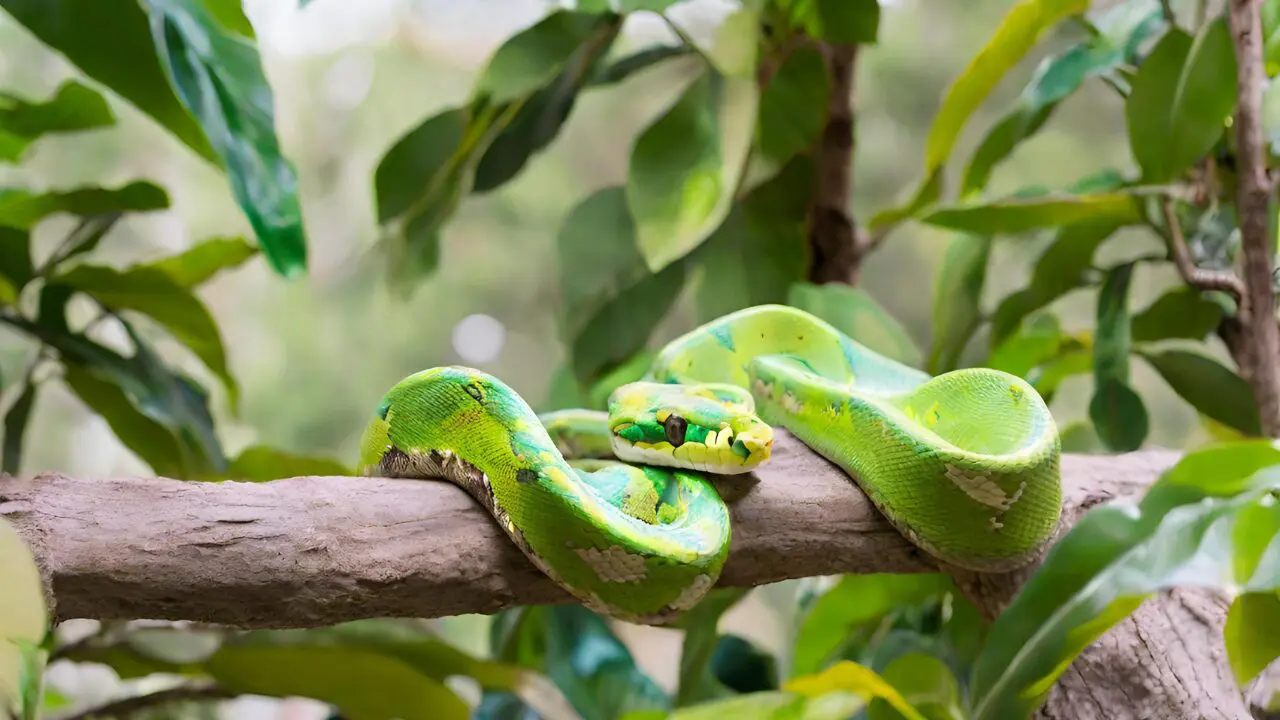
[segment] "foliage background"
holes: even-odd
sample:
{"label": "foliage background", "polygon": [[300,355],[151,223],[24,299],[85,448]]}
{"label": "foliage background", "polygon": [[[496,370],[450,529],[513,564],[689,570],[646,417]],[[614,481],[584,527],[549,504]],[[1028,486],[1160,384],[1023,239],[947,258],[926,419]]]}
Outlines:
{"label": "foliage background", "polygon": [[[554,238],[568,210],[593,189],[624,181],[630,142],[680,90],[678,71],[662,66],[635,76],[626,85],[583,94],[557,140],[513,181],[486,196],[469,196],[443,232],[441,268],[405,301],[387,288],[378,266],[354,263],[378,238],[371,177],[379,159],[395,139],[433,113],[465,101],[479,67],[500,42],[542,16],[547,5],[539,0],[314,2],[301,12],[294,3],[245,0],[274,91],[282,147],[298,170],[311,259],[307,278],[285,284],[258,258],[205,284],[200,293],[219,322],[232,372],[241,384],[242,415],[230,417],[224,392],[203,367],[172,344],[160,348],[213,389],[215,415],[229,454],[254,443],[351,462],[365,419],[385,387],[407,373],[433,365],[463,362],[499,375],[537,405],[547,398],[552,375],[565,356],[556,327],[560,288]],[[980,0],[958,3],[899,0],[883,3],[879,45],[863,48],[858,66],[854,210],[860,219],[889,206],[918,179],[927,129],[946,85],[978,49],[1013,2]],[[42,139],[20,167],[0,165],[0,186],[12,180],[36,188],[152,179],[170,192],[173,210],[127,216],[98,248],[94,261],[122,265],[176,252],[205,237],[250,233],[223,177],[135,109],[110,97],[119,125],[105,131]],[[1029,185],[1055,186],[1106,168],[1131,169],[1122,100],[1095,81],[1067,99],[1039,133],[996,170],[988,195],[995,196]],[[57,384],[50,384],[35,403],[22,473],[53,470],[83,475],[149,473],[102,421]],[[928,348],[933,280],[949,233],[913,223],[900,229],[865,264],[860,285],[902,323],[920,348]],[[0,87],[24,96],[45,97],[74,72],[5,15],[0,13]],[[755,591],[726,616],[721,631],[741,634],[776,652],[786,652],[794,582]],[[1133,364],[1133,384],[1149,406],[1152,444],[1187,447],[1208,437],[1195,415],[1144,363]],[[1039,60],[1065,46],[1049,36],[1005,80],[969,123],[953,157],[965,158],[1026,82]],[[619,630],[646,671],[665,688],[674,687],[680,647],[676,631],[622,626]],[[1030,265],[1052,234],[997,244],[984,295],[996,299],[1026,283]],[[732,3],[695,0],[669,13],[693,36],[707,38]],[[1053,401],[1060,425],[1086,417],[1092,378],[1087,373],[1067,380]],[[0,327],[0,358],[7,401],[31,348]],[[1172,269],[1143,266],[1136,273],[1129,307],[1142,308],[1174,278]],[[437,623],[460,646],[484,651],[486,620],[453,617]],[[1069,326],[1092,327],[1095,295],[1083,291],[1054,306]],[[624,28],[625,44],[637,48],[671,34],[655,17],[632,17]],[[1152,250],[1152,238],[1142,230],[1126,230],[1144,241],[1111,240],[1099,261]],[[657,344],[691,325],[690,298],[684,296],[653,339]],[[73,222],[59,218],[37,227],[35,255],[45,255]],[[51,673],[52,684],[91,682],[104,692],[110,678],[82,665],[79,678]],[[1208,349],[1225,358],[1215,341]]]}

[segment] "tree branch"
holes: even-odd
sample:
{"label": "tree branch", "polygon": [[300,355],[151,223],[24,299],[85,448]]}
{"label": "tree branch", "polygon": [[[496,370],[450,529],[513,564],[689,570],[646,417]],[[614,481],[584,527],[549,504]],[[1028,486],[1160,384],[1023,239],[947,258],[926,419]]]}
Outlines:
{"label": "tree branch", "polygon": [[[214,483],[145,478],[74,478],[47,472],[27,480],[0,476],[0,512],[31,547],[49,586],[56,618],[191,620],[245,627],[314,627],[369,617],[434,617],[467,613],[490,613],[515,605],[566,602],[570,597],[535,568],[468,494],[446,482],[350,477],[298,477],[263,483]],[[844,573],[935,572],[941,568],[896,532],[843,472],[779,429],[773,459],[751,475],[727,479],[722,486],[732,512],[733,546],[720,585],[755,586],[793,578]],[[1232,681],[1221,642],[1226,603],[1178,592],[1156,598],[1084,652],[1050,697],[1042,718],[1161,718],[1167,720],[1245,717],[1242,696]],[[1151,450],[1113,457],[1064,455],[1064,511],[1059,533],[1064,532],[1088,509],[1111,498],[1139,493],[1179,457],[1174,451]],[[990,617],[1007,603],[1032,568],[1006,575],[975,575],[945,568]],[[1117,704],[1094,708],[1087,703],[1094,697],[1117,698]]]}
{"label": "tree branch", "polygon": [[1245,378],[1250,384],[1259,409],[1262,430],[1268,437],[1280,437],[1280,328],[1276,323],[1272,273],[1271,214],[1268,209],[1272,187],[1267,170],[1261,111],[1264,74],[1260,4],[1257,0],[1229,0],[1228,16],[1237,62],[1238,99],[1235,117],[1238,183],[1237,210],[1241,232],[1244,295],[1240,310],[1243,328],[1241,353],[1237,361]]}
{"label": "tree branch", "polygon": [[108,718],[123,718],[175,702],[219,700],[235,698],[236,694],[215,685],[203,684],[188,684],[149,693],[122,698],[64,716],[57,720],[104,720]]}
{"label": "tree branch", "polygon": [[1160,200],[1168,234],[1167,238],[1170,256],[1182,279],[1188,286],[1201,290],[1215,290],[1229,293],[1238,304],[1245,295],[1245,288],[1240,279],[1230,272],[1216,272],[1196,266],[1188,248],[1182,228],[1174,209],[1172,198],[1164,197]]}
{"label": "tree branch", "polygon": [[809,209],[810,281],[817,284],[832,282],[855,284],[867,243],[850,210],[855,129],[853,92],[858,46],[815,43],[827,62],[830,85],[825,125],[817,150],[817,180],[813,201]]}

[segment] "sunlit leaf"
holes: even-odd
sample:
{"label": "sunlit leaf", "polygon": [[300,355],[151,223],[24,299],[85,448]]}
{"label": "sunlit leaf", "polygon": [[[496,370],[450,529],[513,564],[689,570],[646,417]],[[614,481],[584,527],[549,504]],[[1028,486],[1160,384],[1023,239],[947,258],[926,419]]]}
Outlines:
{"label": "sunlit leaf", "polygon": [[954,370],[965,347],[976,330],[981,317],[981,298],[984,287],[991,247],[991,237],[974,234],[956,234],[949,241],[935,280],[932,320],[933,335],[926,370],[932,374]]}
{"label": "sunlit leaf", "polygon": [[722,157],[720,121],[717,112],[724,78],[709,66],[683,91],[676,101],[639,134],[631,149],[626,188],[627,205],[635,221],[636,244],[650,271],[657,272],[667,268],[698,246],[715,227],[723,197],[728,190],[722,183]]}
{"label": "sunlit leaf", "polygon": [[921,218],[922,222],[942,227],[979,234],[1019,233],[1045,228],[1062,226],[1086,221],[1092,223],[1113,222],[1127,224],[1142,221],[1141,209],[1135,197],[1127,193],[1099,193],[1086,195],[1053,195],[1023,198],[1014,197],[996,201],[938,208]]}
{"label": "sunlit leaf", "polygon": [[1238,374],[1207,355],[1177,348],[1163,349],[1139,348],[1136,352],[1159,373],[1175,392],[1202,414],[1249,436],[1261,436],[1261,423],[1256,402],[1249,384]]}
{"label": "sunlit leaf", "polygon": [[993,625],[973,675],[971,720],[997,720],[1027,716],[1042,704],[1054,683],[1084,649],[1156,592],[1190,584],[1210,589],[1238,588],[1246,593],[1280,589],[1280,504],[1274,501],[1280,486],[1280,451],[1267,440],[1214,446],[1189,453],[1155,483],[1137,505],[1119,500],[1090,510],[1049,552],[1042,565]]}
{"label": "sunlit leaf", "polygon": [[918,367],[921,360],[921,353],[905,328],[863,289],[837,283],[817,285],[806,282],[793,284],[788,293],[786,303],[815,315],[869,348],[905,364]]}
{"label": "sunlit leaf", "polygon": [[1224,637],[1229,661],[1236,680],[1241,687],[1248,684],[1280,655],[1280,596],[1274,590],[1266,592],[1244,593],[1235,598],[1228,611],[1224,629]]}
{"label": "sunlit leaf", "polygon": [[908,703],[897,690],[871,669],[850,661],[842,661],[817,673],[791,679],[784,684],[783,690],[811,697],[815,697],[838,691],[851,692],[858,695],[868,702],[878,699],[882,700],[908,720],[927,720]]}
{"label": "sunlit leaf", "polygon": [[[957,680],[944,662],[930,655],[918,652],[914,652],[900,656],[889,663],[881,673],[885,681],[901,693],[903,699],[929,720],[965,720],[965,715],[960,703],[960,693]],[[901,714],[883,699],[877,698],[868,705],[868,720],[899,720]]]}
{"label": "sunlit leaf", "polygon": [[0,162],[17,163],[31,144],[45,135],[73,133],[108,127],[114,124],[116,119],[105,99],[94,90],[78,82],[69,80],[60,85],[50,99],[39,101],[31,101],[12,94],[0,92]]}
{"label": "sunlit leaf", "polygon": [[142,264],[136,267],[151,268],[161,271],[181,287],[191,289],[199,286],[211,279],[220,272],[237,267],[257,254],[259,250],[241,238],[215,238],[203,241],[178,254]]}
{"label": "sunlit leaf", "polygon": [[136,181],[115,189],[85,186],[62,191],[35,193],[21,189],[0,189],[0,224],[25,231],[50,215],[61,212],[84,216],[121,212],[146,212],[169,208],[169,197],[163,189],[149,182]]}
{"label": "sunlit leaf", "polygon": [[1131,318],[1128,308],[1128,295],[1133,267],[1133,263],[1124,263],[1110,270],[1099,293],[1097,304],[1097,329],[1093,348],[1094,394],[1089,407],[1089,415],[1099,435],[1112,450],[1127,451],[1138,449],[1149,431],[1149,418],[1142,400],[1130,386]]}
{"label": "sunlit leaf", "polygon": [[184,106],[198,120],[230,182],[233,195],[246,216],[270,265],[285,278],[296,276],[306,271],[307,249],[299,202],[296,174],[291,162],[283,155],[276,135],[274,100],[271,85],[266,78],[256,46],[240,35],[227,32],[198,0],[140,0],[150,19],[151,37],[165,73]]}
{"label": "sunlit leaf", "polygon": [[44,638],[48,624],[43,582],[31,551],[7,520],[0,518],[0,578],[4,578],[4,591],[0,593],[0,710],[4,710],[16,717],[32,717],[22,710],[31,702],[29,685],[33,680],[30,667],[34,660],[42,664],[38,649]]}

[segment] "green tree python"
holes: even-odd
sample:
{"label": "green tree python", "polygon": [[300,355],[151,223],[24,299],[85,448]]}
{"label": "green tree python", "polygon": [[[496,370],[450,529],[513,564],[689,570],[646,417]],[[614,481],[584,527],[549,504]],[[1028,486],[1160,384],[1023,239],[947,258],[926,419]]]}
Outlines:
{"label": "green tree python", "polygon": [[695,329],[665,345],[642,380],[620,386],[609,397],[606,411],[566,410],[537,415],[517,392],[490,374],[460,366],[437,367],[412,374],[389,388],[363,434],[358,464],[365,475],[447,480],[471,494],[533,563],[588,608],[619,619],[646,624],[667,624],[697,603],[716,584],[730,547],[730,512],[706,474],[731,475],[750,472],[770,457],[774,426],[782,427],[849,475],[886,518],[913,544],[944,563],[985,573],[1012,569],[1027,563],[1051,537],[1061,510],[1060,437],[1045,401],[1023,378],[990,368],[965,368],[933,376],[874,352],[810,313],[782,305],[764,305],[733,312]]}

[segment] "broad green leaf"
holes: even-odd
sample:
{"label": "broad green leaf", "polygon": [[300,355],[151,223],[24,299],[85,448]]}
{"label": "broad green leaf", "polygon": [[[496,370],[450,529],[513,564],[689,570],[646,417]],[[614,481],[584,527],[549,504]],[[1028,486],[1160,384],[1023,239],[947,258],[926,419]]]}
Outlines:
{"label": "broad green leaf", "polygon": [[1030,317],[1016,332],[1005,339],[1000,345],[993,349],[983,364],[987,367],[1004,371],[1026,379],[1034,368],[1056,357],[1063,348],[1065,337],[1057,316],[1049,313],[1040,313]]}
{"label": "broad green leaf", "polygon": [[275,479],[305,476],[343,476],[355,474],[351,469],[336,461],[321,457],[304,456],[261,445],[253,445],[242,450],[230,463],[225,475],[227,479],[240,481],[267,482]]}
{"label": "broad green leaf", "polygon": [[[556,137],[571,113],[581,91],[601,74],[604,58],[614,42],[624,18],[616,15],[611,22],[597,22],[592,25],[592,32],[582,39],[556,76],[530,94],[521,104],[509,123],[494,138],[477,162],[471,193],[482,193],[495,189],[518,175],[532,157],[547,147]],[[552,24],[534,33],[538,26],[512,38],[498,51],[498,55],[512,52],[541,33],[568,32],[584,20],[580,18],[569,20],[554,20],[557,13],[543,22]],[[625,67],[623,75],[671,55],[651,53]],[[669,50],[671,46],[660,46],[660,50]]]}
{"label": "broad green leaf", "polygon": [[1092,424],[1087,421],[1077,421],[1063,426],[1060,430],[1061,451],[1065,453],[1088,454],[1095,454],[1101,452],[1105,449]]}
{"label": "broad green leaf", "polygon": [[1085,195],[1053,195],[1021,198],[1013,197],[995,201],[938,208],[921,218],[921,222],[970,233],[989,235],[1005,233],[1020,233],[1050,227],[1058,227],[1086,221],[1092,223],[1113,222],[1125,224],[1141,222],[1142,218],[1140,205],[1134,195],[1121,192],[1105,192]]}
{"label": "broad green leaf", "polygon": [[[881,674],[885,681],[901,693],[903,699],[929,720],[965,720],[965,715],[960,703],[960,692],[957,680],[945,663],[929,654],[914,652],[897,657],[885,667]],[[877,698],[868,705],[868,720],[899,720],[901,714],[884,700]]]}
{"label": "broad green leaf", "polygon": [[1210,294],[1181,284],[1165,293],[1132,319],[1132,339],[1136,342],[1148,342],[1177,338],[1201,341],[1217,327],[1224,315],[1223,303],[1215,301]]}
{"label": "broad green leaf", "polygon": [[985,283],[992,241],[990,237],[974,234],[956,234],[949,242],[935,280],[932,320],[933,335],[926,370],[933,375],[955,369],[961,355],[977,328],[981,319],[981,298]]}
{"label": "broad green leaf", "polygon": [[178,254],[142,264],[134,267],[155,269],[164,273],[178,286],[188,289],[193,289],[208,281],[220,272],[237,267],[257,254],[258,250],[241,237],[215,238],[204,241]]}
{"label": "broad green leaf", "polygon": [[88,367],[70,364],[63,369],[62,378],[70,390],[94,413],[105,421],[122,444],[146,463],[156,475],[182,479],[187,473],[186,461],[178,439],[170,429],[149,417],[136,407],[120,386]]}
{"label": "broad green leaf", "polygon": [[710,676],[721,686],[737,693],[743,694],[779,689],[779,675],[777,659],[767,650],[738,635],[726,634],[719,637],[712,652],[708,668]]}
{"label": "broad green leaf", "polygon": [[1093,257],[1097,250],[1122,225],[1115,220],[1107,219],[1099,221],[1086,221],[1062,228],[1055,239],[1041,255],[1034,268],[1032,278],[1025,288],[1006,296],[997,307],[991,322],[991,345],[995,346],[1004,341],[1019,325],[1027,315],[1048,305],[1060,297],[1088,282],[1086,271],[1093,266]]}
{"label": "broad green leaf", "polygon": [[1093,347],[1094,394],[1089,406],[1089,415],[1099,435],[1114,451],[1130,451],[1138,448],[1149,431],[1149,419],[1143,402],[1130,386],[1131,318],[1128,308],[1128,295],[1134,263],[1124,263],[1111,269],[1104,280],[1097,302],[1097,330]]}
{"label": "broad green leaf", "polygon": [[777,4],[787,12],[792,25],[803,29],[808,36],[835,44],[877,44],[880,19],[880,4],[878,0],[776,0]]}
{"label": "broad green leaf", "polygon": [[273,91],[265,76],[256,46],[241,36],[227,32],[198,0],[140,0],[149,15],[152,38],[164,71],[184,105],[199,122],[229,180],[234,197],[251,224],[263,252],[274,271],[289,279],[306,271],[307,249],[300,209],[295,169],[282,152],[276,135]]}
{"label": "broad green leaf", "polygon": [[760,14],[756,8],[745,5],[729,13],[717,26],[711,46],[705,51],[705,55],[716,70],[725,76],[755,79],[758,65]]}
{"label": "broad green leaf", "polygon": [[1267,440],[1213,446],[1188,453],[1156,482],[1137,505],[1121,499],[1090,510],[1048,553],[1043,563],[993,625],[973,675],[971,720],[998,720],[1029,715],[1042,704],[1052,686],[1080,652],[1154,594],[1176,586],[1258,593],[1280,589],[1280,506],[1273,497],[1280,488],[1280,451]]}
{"label": "broad green leaf", "polygon": [[477,79],[474,92],[477,97],[485,97],[490,103],[499,104],[517,100],[532,94],[551,82],[580,47],[597,34],[601,18],[594,14],[557,9],[529,27],[508,38],[494,53]]}
{"label": "broad green leaf", "polygon": [[421,206],[432,193],[442,190],[433,186],[443,181],[442,170],[453,157],[466,132],[471,113],[467,106],[445,110],[432,116],[399,138],[383,155],[377,166],[374,177],[377,219],[380,223],[385,224],[410,210],[416,204]]}
{"label": "broad green leaf", "polygon": [[863,626],[875,622],[897,607],[914,604],[947,591],[953,587],[950,577],[940,574],[867,574],[843,576],[837,585],[817,598],[802,620],[796,634],[791,660],[790,677],[808,676],[818,672],[833,659],[851,633]]}
{"label": "broad green leaf", "polygon": [[0,517],[0,577],[5,580],[0,596],[0,709],[17,717],[35,717],[29,714],[31,700],[29,690],[32,660],[42,663],[37,648],[44,639],[48,623],[43,582],[31,551],[6,519]]}
{"label": "broad green leaf", "polygon": [[644,346],[653,330],[672,305],[684,284],[685,272],[683,263],[673,263],[656,275],[651,275],[636,244],[634,226],[628,213],[624,188],[615,186],[602,189],[585,198],[566,217],[557,239],[562,293],[562,335],[569,346],[575,375],[581,383],[590,384],[606,371],[631,357]]}
{"label": "broad green leaf", "polygon": [[636,244],[650,271],[657,272],[667,268],[696,248],[715,227],[727,188],[722,183],[722,157],[720,121],[717,112],[724,78],[707,66],[669,108],[638,135],[631,149],[626,188],[627,207],[634,218]]}
{"label": "broad green leaf", "polygon": [[941,172],[968,120],[1010,70],[1017,65],[1038,42],[1043,33],[1065,18],[1083,13],[1089,6],[1088,0],[1019,0],[1008,12],[982,49],[971,60],[949,87],[933,120],[926,142],[923,178],[911,201],[905,207],[882,213],[871,222],[873,228],[892,223],[905,216],[912,216],[931,203],[925,199],[936,194],[926,189],[941,184]]}
{"label": "broad green leaf", "polygon": [[1174,391],[1202,414],[1249,436],[1261,436],[1260,418],[1252,391],[1248,383],[1235,372],[1206,355],[1188,350],[1139,348],[1136,352],[1155,368]]}
{"label": "broad green leaf", "polygon": [[759,151],[763,157],[779,165],[787,163],[793,156],[813,146],[823,131],[829,91],[829,81],[826,63],[818,49],[811,45],[802,45],[785,58],[761,94],[758,112],[757,133]]}
{"label": "broad green leaf", "polygon": [[1087,374],[1093,371],[1093,359],[1092,342],[1082,347],[1069,349],[1041,366],[1029,374],[1028,380],[1042,397],[1049,402],[1061,383],[1073,376]]}
{"label": "broad green leaf", "polygon": [[826,321],[847,335],[877,352],[917,368],[921,360],[921,353],[905,328],[863,289],[837,283],[815,284],[800,282],[792,285],[787,295],[786,304],[806,311]]}
{"label": "broad green leaf", "polygon": [[21,292],[22,288],[35,277],[35,270],[31,256],[29,231],[7,226],[0,222],[0,277],[7,279],[15,295]]}
{"label": "broad green leaf", "polygon": [[856,694],[849,692],[836,692],[813,698],[777,691],[770,691],[737,696],[677,710],[669,715],[626,715],[621,720],[719,720],[724,717],[736,720],[847,720],[865,706],[865,701]]}
{"label": "broad green leaf", "polygon": [[187,288],[179,284],[167,273],[155,267],[137,266],[121,271],[105,266],[81,264],[50,279],[49,284],[69,287],[92,297],[104,306],[118,311],[129,310],[147,315],[162,325],[197,356],[224,384],[233,413],[238,404],[238,385],[230,373],[219,328],[205,305]]}
{"label": "broad green leaf", "polygon": [[23,384],[23,390],[7,409],[4,416],[3,456],[0,460],[0,472],[11,475],[16,475],[20,472],[24,446],[25,434],[40,385],[28,378]]}
{"label": "broad green leaf", "polygon": [[817,673],[791,679],[784,684],[784,691],[800,694],[811,698],[839,691],[855,693],[868,702],[878,699],[883,701],[908,720],[926,720],[897,690],[871,669],[849,661],[842,661]]}
{"label": "broad green leaf", "polygon": [[674,701],[675,707],[683,707],[728,694],[708,673],[708,665],[717,646],[719,635],[717,629],[720,618],[749,592],[750,588],[723,588],[714,590],[694,607],[681,617],[678,624],[685,632],[681,650],[678,680]]}
{"label": "broad green leaf", "polygon": [[48,216],[61,212],[84,216],[121,212],[146,212],[169,208],[169,198],[163,189],[148,182],[136,181],[115,189],[88,186],[61,191],[34,193],[20,189],[0,189],[0,224],[22,230],[28,230]]}
{"label": "broad green leaf", "polygon": [[202,4],[223,28],[249,39],[255,39],[255,34],[251,23],[243,11],[242,0],[201,0]]}
{"label": "broad green leaf", "polygon": [[1136,0],[1109,7],[1092,20],[1099,30],[1097,34],[1058,55],[1044,59],[1021,94],[1015,107],[987,133],[965,170],[959,196],[965,197],[985,187],[994,167],[1007,158],[1019,144],[1038,132],[1060,103],[1075,92],[1088,78],[1111,75],[1122,63],[1137,65],[1136,53],[1143,40],[1167,26],[1158,0]]}
{"label": "broad green leaf", "polygon": [[176,95],[161,64],[150,32],[148,16],[137,0],[0,0],[0,6],[44,44],[62,55],[90,78],[103,84],[150,117],[207,160],[214,161],[218,158],[203,130]]}
{"label": "broad green leaf", "polygon": [[734,203],[727,218],[691,256],[701,274],[696,297],[697,318],[701,322],[753,305],[786,302],[790,287],[805,278],[808,261],[808,243],[805,230],[809,202],[816,179],[813,161],[808,156],[798,156],[784,166],[774,177],[752,189],[745,197]]}
{"label": "broad green leaf", "polygon": [[0,92],[0,162],[18,163],[28,147],[44,135],[75,133],[108,127],[114,124],[116,119],[105,99],[94,90],[76,81],[65,81],[47,101],[29,101],[12,94]]}
{"label": "broad green leaf", "polygon": [[1163,183],[1178,177],[1218,142],[1235,107],[1236,81],[1235,58],[1229,31],[1224,16],[1203,25],[1195,39],[1177,27],[1168,30],[1140,66],[1126,105],[1126,118],[1132,152],[1142,171],[1145,183]]}
{"label": "broad green leaf", "polygon": [[1224,629],[1224,638],[1230,664],[1237,683],[1242,687],[1248,684],[1280,655],[1280,596],[1274,590],[1266,592],[1245,593],[1236,597],[1229,608]]}

